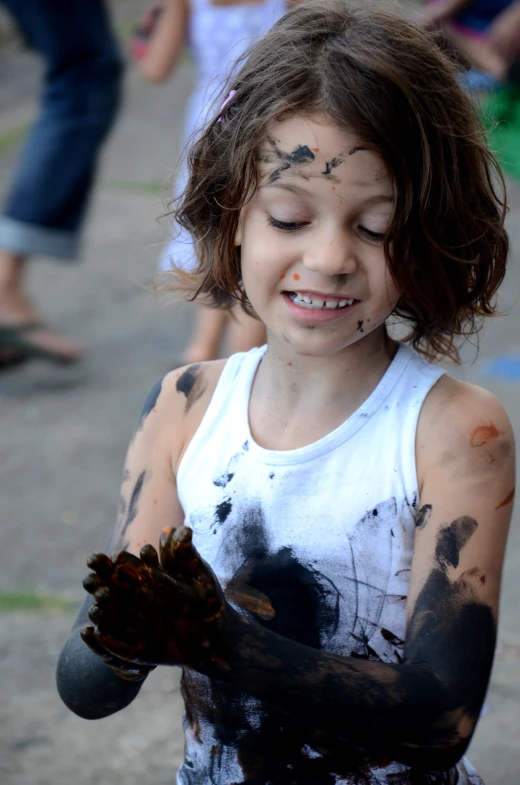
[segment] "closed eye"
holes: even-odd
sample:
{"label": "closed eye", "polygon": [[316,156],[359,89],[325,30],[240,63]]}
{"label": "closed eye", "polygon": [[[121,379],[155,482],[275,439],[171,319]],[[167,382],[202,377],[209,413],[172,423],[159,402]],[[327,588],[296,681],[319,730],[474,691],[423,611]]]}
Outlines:
{"label": "closed eye", "polygon": [[359,226],[360,231],[369,239],[373,241],[380,242],[384,240],[386,233],[373,232],[365,227]]}
{"label": "closed eye", "polygon": [[303,228],[308,225],[306,222],[286,222],[280,221],[276,219],[271,216],[268,216],[268,224],[273,227],[283,231],[296,231]]}

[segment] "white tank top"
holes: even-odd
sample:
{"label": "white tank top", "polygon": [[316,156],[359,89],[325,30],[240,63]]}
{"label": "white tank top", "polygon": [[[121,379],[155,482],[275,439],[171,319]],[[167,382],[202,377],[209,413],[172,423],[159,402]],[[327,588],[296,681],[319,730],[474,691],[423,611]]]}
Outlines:
{"label": "white tank top", "polygon": [[[334,654],[401,663],[405,633],[405,610],[414,541],[418,488],[415,460],[415,439],[419,413],[427,394],[443,373],[402,344],[380,383],[359,409],[336,429],[315,443],[288,451],[267,450],[256,444],[249,431],[248,410],[252,381],[267,347],[232,356],[226,363],[206,413],[178,468],[177,487],[187,526],[193,529],[195,546],[220,579],[230,603],[262,625],[299,642]],[[206,782],[216,785],[249,782],[336,782],[368,765],[375,777],[366,783],[392,783],[409,784],[407,766],[373,761],[361,750],[345,750],[345,744],[325,743],[314,732],[252,698],[186,669],[184,675],[186,757],[177,779],[181,785]],[[433,780],[440,785],[480,783],[470,766],[462,762],[445,780]],[[256,779],[260,759],[264,779]]]}

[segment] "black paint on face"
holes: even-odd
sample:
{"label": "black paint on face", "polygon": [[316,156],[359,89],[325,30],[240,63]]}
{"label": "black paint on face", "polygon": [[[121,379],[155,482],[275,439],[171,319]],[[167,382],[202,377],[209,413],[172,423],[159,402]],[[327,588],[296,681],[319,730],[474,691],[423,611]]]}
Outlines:
{"label": "black paint on face", "polygon": [[364,332],[363,327],[363,320],[358,320],[357,327],[357,331],[361,332],[362,333]]}
{"label": "black paint on face", "polygon": [[417,513],[415,521],[416,528],[421,529],[425,527],[429,520],[431,516],[432,510],[432,504],[424,504]]}
{"label": "black paint on face", "polygon": [[176,383],[176,391],[185,395],[186,401],[185,413],[188,413],[193,405],[205,392],[207,385],[203,372],[202,365],[196,364],[187,368],[179,378]]}
{"label": "black paint on face", "polygon": [[280,179],[282,172],[289,170],[293,167],[299,167],[310,163],[315,160],[315,155],[307,145],[298,145],[292,153],[286,153],[280,150],[275,140],[269,137],[269,142],[281,164],[272,171],[268,179],[268,183],[270,184]]}
{"label": "black paint on face", "polygon": [[344,159],[338,157],[334,157],[334,158],[326,162],[326,167],[322,174],[327,176],[331,175],[333,169],[337,168],[342,164]]}
{"label": "black paint on face", "polygon": [[163,380],[163,378],[153,386],[144,403],[143,408],[138,421],[136,432],[140,430],[142,427],[146,418],[155,407],[162,388]]}

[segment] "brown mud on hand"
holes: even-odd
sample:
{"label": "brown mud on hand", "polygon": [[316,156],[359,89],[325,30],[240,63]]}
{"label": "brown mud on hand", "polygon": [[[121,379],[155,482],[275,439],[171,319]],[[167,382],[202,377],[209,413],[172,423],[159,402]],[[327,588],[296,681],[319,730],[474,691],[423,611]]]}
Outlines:
{"label": "brown mud on hand", "polygon": [[100,657],[101,648],[115,657],[139,665],[186,665],[196,669],[217,659],[226,626],[234,612],[227,603],[217,579],[209,566],[203,561],[193,545],[191,528],[183,527],[176,530],[169,528],[162,533],[160,545],[160,559],[155,548],[148,544],[141,549],[141,559],[123,550],[114,560],[103,554],[97,554],[88,563],[93,571],[84,582],[85,589],[94,596],[95,603],[88,613],[93,626],[86,629],[84,640]]}

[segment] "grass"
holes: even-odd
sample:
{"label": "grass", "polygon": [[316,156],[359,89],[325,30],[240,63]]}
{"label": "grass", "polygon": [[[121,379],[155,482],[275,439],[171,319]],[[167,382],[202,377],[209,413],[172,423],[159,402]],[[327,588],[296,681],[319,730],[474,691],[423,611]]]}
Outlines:
{"label": "grass", "polygon": [[73,609],[74,605],[69,599],[61,596],[50,596],[31,591],[7,592],[0,591],[0,613],[32,612],[37,611],[48,613],[63,613],[68,612]]}
{"label": "grass", "polygon": [[13,146],[19,143],[25,136],[29,128],[28,124],[10,129],[0,134],[0,154],[1,154]]}

